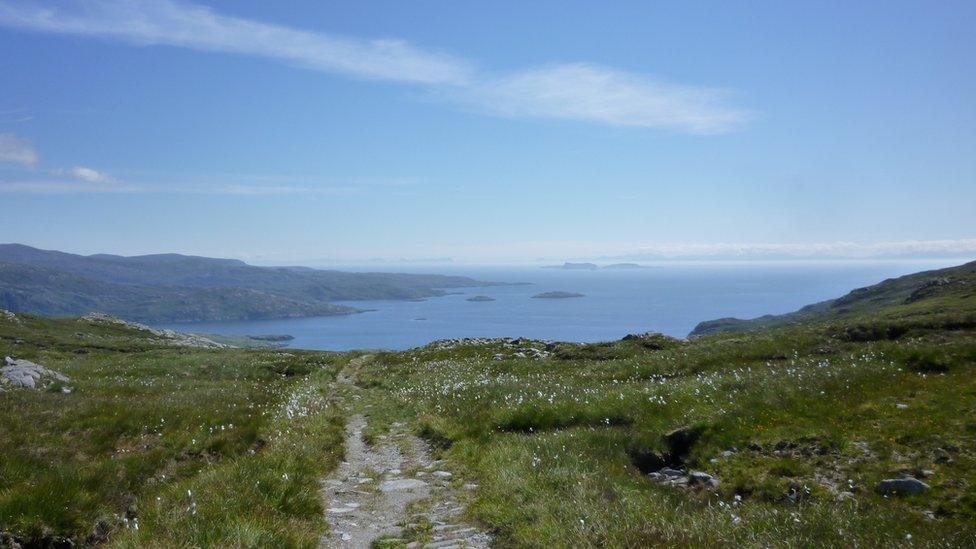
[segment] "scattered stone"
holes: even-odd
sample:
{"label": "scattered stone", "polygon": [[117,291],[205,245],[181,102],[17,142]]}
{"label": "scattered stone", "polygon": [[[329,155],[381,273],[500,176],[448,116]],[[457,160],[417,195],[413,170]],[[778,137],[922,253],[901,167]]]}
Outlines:
{"label": "scattered stone", "polygon": [[909,406],[906,404],[901,403],[897,403],[896,406],[897,409],[902,410],[908,409]]}
{"label": "scattered stone", "polygon": [[445,471],[442,471],[438,470],[440,471],[435,471],[431,473],[432,475],[433,476],[439,479],[443,479],[446,480],[452,478],[453,474],[449,472]]}
{"label": "scattered stone", "polygon": [[684,476],[685,472],[672,468],[666,467],[659,470],[658,473],[667,477],[679,477]]}
{"label": "scattered stone", "polygon": [[504,338],[460,338],[436,340],[423,347],[424,349],[439,350],[449,350],[469,346],[502,346],[512,354],[496,353],[492,355],[492,360],[503,360],[514,357],[523,358],[529,357],[540,360],[550,356],[550,352],[557,347],[551,342],[521,338],[502,337]]}
{"label": "scattered stone", "polygon": [[879,482],[875,488],[876,492],[883,495],[913,495],[922,493],[930,489],[929,485],[913,477],[907,476],[900,479],[886,479]]}
{"label": "scattered stone", "polygon": [[835,500],[839,502],[844,501],[855,498],[855,493],[848,491],[843,491],[838,493]]}
{"label": "scattered stone", "polygon": [[378,488],[382,492],[388,492],[404,490],[413,490],[426,487],[427,483],[418,479],[392,479],[380,483]]}
{"label": "scattered stone", "polygon": [[0,309],[0,319],[9,321],[14,322],[20,322],[20,319],[16,315],[16,314],[10,311],[4,309]]}
{"label": "scattered stone", "polygon": [[674,346],[681,341],[676,338],[657,332],[645,332],[643,333],[634,333],[628,334],[621,339],[621,341],[633,341],[640,342],[643,347],[652,350],[660,350]]}
{"label": "scattered stone", "polygon": [[4,366],[0,368],[0,384],[31,389],[37,389],[48,382],[58,381],[68,382],[69,378],[60,373],[23,359],[14,359],[8,356],[4,360]]}
{"label": "scattered stone", "polygon": [[688,476],[688,481],[689,485],[698,486],[716,487],[721,483],[711,475],[701,471],[691,471]]}

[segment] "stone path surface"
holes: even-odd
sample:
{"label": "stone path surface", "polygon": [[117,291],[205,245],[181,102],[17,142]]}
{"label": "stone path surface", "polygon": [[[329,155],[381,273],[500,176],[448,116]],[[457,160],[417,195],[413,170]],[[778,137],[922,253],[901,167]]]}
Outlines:
{"label": "stone path surface", "polygon": [[[442,470],[443,462],[432,460],[427,443],[405,430],[404,424],[394,424],[390,432],[377,439],[374,444],[365,444],[362,434],[368,420],[361,413],[351,417],[346,427],[346,457],[334,474],[323,482],[323,491],[329,530],[319,543],[323,547],[352,548],[367,548],[379,538],[403,539],[405,529],[418,532],[423,540],[406,543],[406,547],[424,547],[442,549],[458,547],[486,548],[490,546],[490,535],[463,521],[465,491],[477,487],[469,484],[456,488],[450,472]],[[352,379],[342,374],[339,383],[351,383]]]}

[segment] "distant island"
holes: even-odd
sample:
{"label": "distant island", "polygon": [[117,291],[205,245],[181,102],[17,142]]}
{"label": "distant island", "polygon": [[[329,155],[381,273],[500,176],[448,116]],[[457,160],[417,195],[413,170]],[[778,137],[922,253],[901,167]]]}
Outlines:
{"label": "distant island", "polygon": [[566,262],[561,265],[555,265],[545,266],[542,268],[552,269],[575,270],[595,270],[600,269],[598,265],[591,263],[578,263]]}
{"label": "distant island", "polygon": [[585,297],[585,295],[580,293],[569,292],[561,291],[550,291],[541,293],[531,296],[531,298],[536,299],[557,299],[576,298]]}
{"label": "distant island", "polygon": [[467,298],[466,301],[473,302],[491,302],[496,299],[489,296],[481,295],[478,295]]}
{"label": "distant island", "polygon": [[550,269],[571,270],[582,270],[619,269],[641,269],[652,268],[636,263],[619,263],[609,264],[602,267],[594,263],[588,263],[566,262],[561,265],[551,265],[543,266],[542,268]]}

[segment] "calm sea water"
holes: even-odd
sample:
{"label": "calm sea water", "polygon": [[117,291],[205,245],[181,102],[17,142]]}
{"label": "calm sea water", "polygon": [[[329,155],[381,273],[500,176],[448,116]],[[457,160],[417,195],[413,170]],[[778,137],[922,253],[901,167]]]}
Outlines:
{"label": "calm sea water", "polygon": [[[638,270],[573,271],[537,268],[472,267],[400,268],[399,272],[430,272],[465,275],[481,280],[504,282],[527,282],[532,284],[459,289],[459,293],[417,302],[399,301],[355,301],[346,304],[371,311],[353,315],[297,319],[160,325],[167,328],[204,333],[235,334],[289,334],[295,337],[290,347],[327,350],[373,349],[405,349],[443,338],[521,336],[533,338],[585,342],[612,340],[631,332],[656,331],[684,338],[699,321],[730,316],[745,318],[789,312],[802,306],[841,295],[855,288],[875,283],[885,278],[962,263],[956,260],[902,262],[804,262],[721,264],[713,263],[665,264]],[[532,295],[547,291],[581,292],[586,297],[567,299],[529,299]],[[490,295],[495,302],[466,302],[473,295]]]}

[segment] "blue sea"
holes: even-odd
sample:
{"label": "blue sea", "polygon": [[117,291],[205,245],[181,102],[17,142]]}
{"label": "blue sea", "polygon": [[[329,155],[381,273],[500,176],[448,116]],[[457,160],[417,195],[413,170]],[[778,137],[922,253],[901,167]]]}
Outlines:
{"label": "blue sea", "polygon": [[[614,340],[632,332],[655,331],[684,338],[699,321],[731,316],[745,318],[789,312],[814,302],[837,297],[855,288],[873,284],[890,277],[963,263],[955,260],[928,260],[924,261],[880,261],[697,263],[663,263],[640,269],[583,271],[524,267],[492,267],[350,268],[346,270],[377,270],[465,275],[486,281],[529,284],[456,289],[448,290],[459,293],[417,301],[359,301],[342,303],[370,311],[352,315],[295,319],[159,325],[183,331],[237,335],[286,334],[294,336],[290,347],[325,350],[376,349],[406,349],[444,338],[517,336],[564,341],[589,342]],[[549,291],[581,292],[586,297],[563,299],[531,299],[532,295]],[[467,297],[486,294],[496,301],[468,302]]]}

